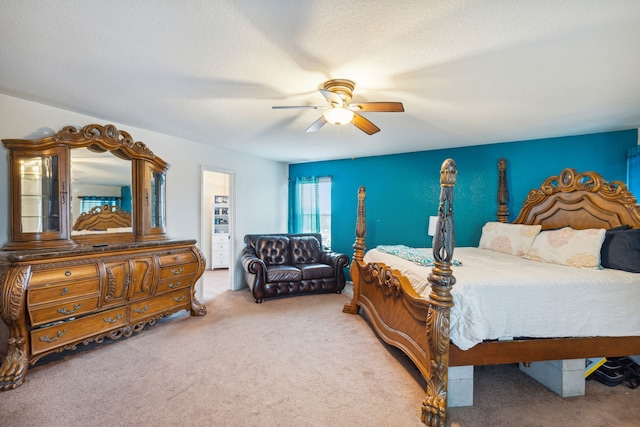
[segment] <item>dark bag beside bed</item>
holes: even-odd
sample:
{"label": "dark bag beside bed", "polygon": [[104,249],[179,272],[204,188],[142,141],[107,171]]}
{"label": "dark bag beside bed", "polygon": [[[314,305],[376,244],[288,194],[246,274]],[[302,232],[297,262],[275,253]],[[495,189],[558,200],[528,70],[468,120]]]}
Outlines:
{"label": "dark bag beside bed", "polygon": [[606,362],[599,367],[591,374],[586,379],[593,379],[608,386],[615,386],[624,382],[629,388],[634,389],[640,385],[640,366],[638,364],[628,357],[616,357],[612,358],[607,358]]}

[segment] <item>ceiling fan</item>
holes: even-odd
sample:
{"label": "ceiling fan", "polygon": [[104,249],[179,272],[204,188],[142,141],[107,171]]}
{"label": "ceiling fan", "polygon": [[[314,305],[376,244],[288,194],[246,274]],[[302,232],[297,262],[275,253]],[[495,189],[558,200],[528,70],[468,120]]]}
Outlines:
{"label": "ceiling fan", "polygon": [[366,118],[359,114],[361,112],[403,112],[404,108],[402,102],[366,102],[350,104],[355,86],[355,82],[345,79],[334,79],[326,81],[322,84],[319,90],[329,104],[328,106],[273,106],[272,109],[313,109],[324,110],[323,115],[310,125],[305,132],[314,132],[318,130],[327,123],[339,125],[345,124],[351,122],[358,128],[369,135],[376,133],[381,130]]}

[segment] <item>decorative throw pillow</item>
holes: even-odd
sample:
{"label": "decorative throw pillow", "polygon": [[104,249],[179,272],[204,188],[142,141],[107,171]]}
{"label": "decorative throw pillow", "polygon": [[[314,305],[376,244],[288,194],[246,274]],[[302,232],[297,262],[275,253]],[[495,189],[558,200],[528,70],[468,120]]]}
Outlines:
{"label": "decorative throw pillow", "polygon": [[524,257],[529,259],[581,268],[600,268],[600,252],[605,236],[605,229],[593,229],[577,230],[569,227],[565,227],[560,229],[540,232]]}
{"label": "decorative throw pillow", "polygon": [[636,273],[640,273],[640,229],[612,229],[607,231],[606,236],[601,251],[601,262],[603,267],[621,270]]}
{"label": "decorative throw pillow", "polygon": [[[612,228],[606,230],[605,237],[601,249],[601,264],[603,268],[612,268],[609,261],[610,255],[609,248],[614,238],[614,234],[620,231],[627,230],[631,229],[629,225],[623,225],[621,226]],[[616,258],[618,254],[613,254]]]}
{"label": "decorative throw pillow", "polygon": [[524,255],[529,249],[541,229],[541,225],[534,225],[512,224],[497,222],[488,222],[483,226],[481,238],[479,244],[479,248],[520,256]]}

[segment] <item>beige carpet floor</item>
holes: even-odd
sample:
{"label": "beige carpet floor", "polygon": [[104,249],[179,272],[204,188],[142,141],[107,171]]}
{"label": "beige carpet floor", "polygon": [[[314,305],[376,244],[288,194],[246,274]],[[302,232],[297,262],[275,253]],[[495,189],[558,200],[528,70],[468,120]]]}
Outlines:
{"label": "beige carpet floor", "polygon": [[[0,426],[420,426],[420,407],[424,394],[424,383],[417,370],[402,353],[382,343],[361,316],[342,314],[341,309],[352,293],[349,288],[344,294],[302,296],[254,303],[248,291],[223,291],[202,299],[209,311],[205,317],[190,317],[187,312],[179,313],[132,337],[51,356],[30,368],[26,382],[17,389],[0,393]],[[587,396],[563,399],[519,371],[515,366],[476,367],[475,407],[450,409],[448,426],[640,426],[640,391],[621,386],[610,388],[594,382],[587,382]]]}

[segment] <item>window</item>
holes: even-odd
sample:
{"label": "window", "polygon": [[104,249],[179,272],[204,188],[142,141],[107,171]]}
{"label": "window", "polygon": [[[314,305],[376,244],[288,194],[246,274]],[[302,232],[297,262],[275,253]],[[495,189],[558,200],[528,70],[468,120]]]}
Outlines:
{"label": "window", "polygon": [[302,177],[295,180],[290,197],[290,212],[289,231],[293,233],[321,233],[323,246],[331,248],[331,177]]}

